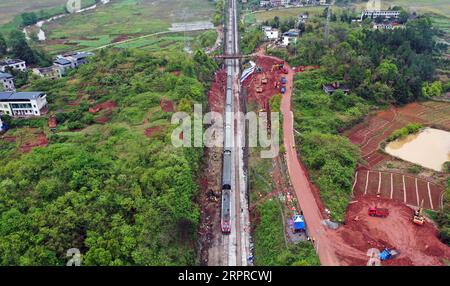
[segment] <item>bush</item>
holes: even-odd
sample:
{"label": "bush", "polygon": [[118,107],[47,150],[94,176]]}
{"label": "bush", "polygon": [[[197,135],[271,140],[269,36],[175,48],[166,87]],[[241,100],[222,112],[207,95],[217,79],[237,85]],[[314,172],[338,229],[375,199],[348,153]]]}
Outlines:
{"label": "bush", "polygon": [[397,130],[392,133],[387,139],[388,142],[391,142],[398,139],[406,137],[407,135],[414,134],[421,130],[424,127],[420,124],[414,123],[410,123],[404,127]]}

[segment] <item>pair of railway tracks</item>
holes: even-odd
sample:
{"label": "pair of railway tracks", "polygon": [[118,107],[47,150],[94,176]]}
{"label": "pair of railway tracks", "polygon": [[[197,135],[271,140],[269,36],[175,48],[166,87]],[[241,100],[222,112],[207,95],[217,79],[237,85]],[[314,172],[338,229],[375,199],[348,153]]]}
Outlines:
{"label": "pair of railway tracks", "polygon": [[225,108],[224,141],[222,181],[221,227],[223,237],[223,252],[225,265],[234,266],[248,265],[250,231],[249,226],[249,220],[247,196],[246,180],[244,168],[244,156],[242,148],[245,141],[245,122],[241,116],[240,89],[239,76],[240,70],[238,58],[228,57],[239,53],[237,14],[236,0],[229,0],[227,31],[225,37],[225,62],[227,73]]}

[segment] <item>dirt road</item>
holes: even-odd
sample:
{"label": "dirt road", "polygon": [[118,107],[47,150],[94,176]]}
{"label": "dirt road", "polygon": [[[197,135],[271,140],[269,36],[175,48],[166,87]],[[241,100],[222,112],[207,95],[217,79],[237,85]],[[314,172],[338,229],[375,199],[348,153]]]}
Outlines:
{"label": "dirt road", "polygon": [[293,125],[294,121],[293,114],[291,110],[291,100],[293,89],[294,72],[289,66],[285,65],[289,72],[286,76],[287,82],[286,87],[286,92],[283,96],[281,103],[281,110],[283,118],[283,132],[284,144],[286,152],[286,159],[288,170],[292,184],[307,223],[310,236],[314,238],[318,255],[322,265],[340,265],[339,261],[330,245],[333,241],[330,241],[329,230],[325,229],[322,223],[323,218],[313,195],[311,187],[303,165],[299,162],[295,144]]}

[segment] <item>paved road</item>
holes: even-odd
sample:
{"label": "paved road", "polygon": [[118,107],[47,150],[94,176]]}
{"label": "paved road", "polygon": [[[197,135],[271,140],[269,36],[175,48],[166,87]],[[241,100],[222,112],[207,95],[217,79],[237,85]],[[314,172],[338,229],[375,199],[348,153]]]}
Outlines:
{"label": "paved road", "polygon": [[291,110],[291,101],[293,86],[294,71],[290,67],[286,65],[289,71],[287,77],[286,92],[283,96],[281,103],[281,110],[283,117],[283,132],[284,144],[286,152],[286,161],[291,182],[302,210],[304,214],[310,236],[315,239],[315,246],[322,265],[339,265],[339,261],[332,247],[332,242],[330,230],[326,229],[322,223],[323,218],[318,206],[313,195],[311,187],[303,165],[299,161],[295,147],[294,130],[293,125],[294,121],[293,114]]}

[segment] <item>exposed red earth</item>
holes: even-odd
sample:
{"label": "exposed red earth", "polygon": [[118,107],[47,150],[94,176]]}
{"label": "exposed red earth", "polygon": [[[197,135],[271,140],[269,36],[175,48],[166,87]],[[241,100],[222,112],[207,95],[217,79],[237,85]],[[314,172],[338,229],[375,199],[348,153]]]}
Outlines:
{"label": "exposed red earth", "polygon": [[153,126],[155,127],[148,128],[145,130],[145,134],[147,137],[151,137],[155,134],[163,130],[164,129],[160,126]]}
{"label": "exposed red earth", "polygon": [[92,113],[97,113],[102,110],[115,110],[113,109],[117,108],[117,103],[113,101],[106,101],[106,102],[96,105],[95,107],[89,108],[89,112]]}
{"label": "exposed red earth", "polygon": [[32,134],[35,135],[35,136],[23,142],[22,143],[20,147],[20,151],[24,153],[26,153],[30,152],[33,148],[38,147],[44,147],[48,146],[48,140],[45,134],[43,133],[38,133],[36,134]]}
{"label": "exposed red earth", "polygon": [[160,104],[161,107],[164,112],[173,112],[174,110],[174,105],[172,101],[164,99],[161,99]]}

